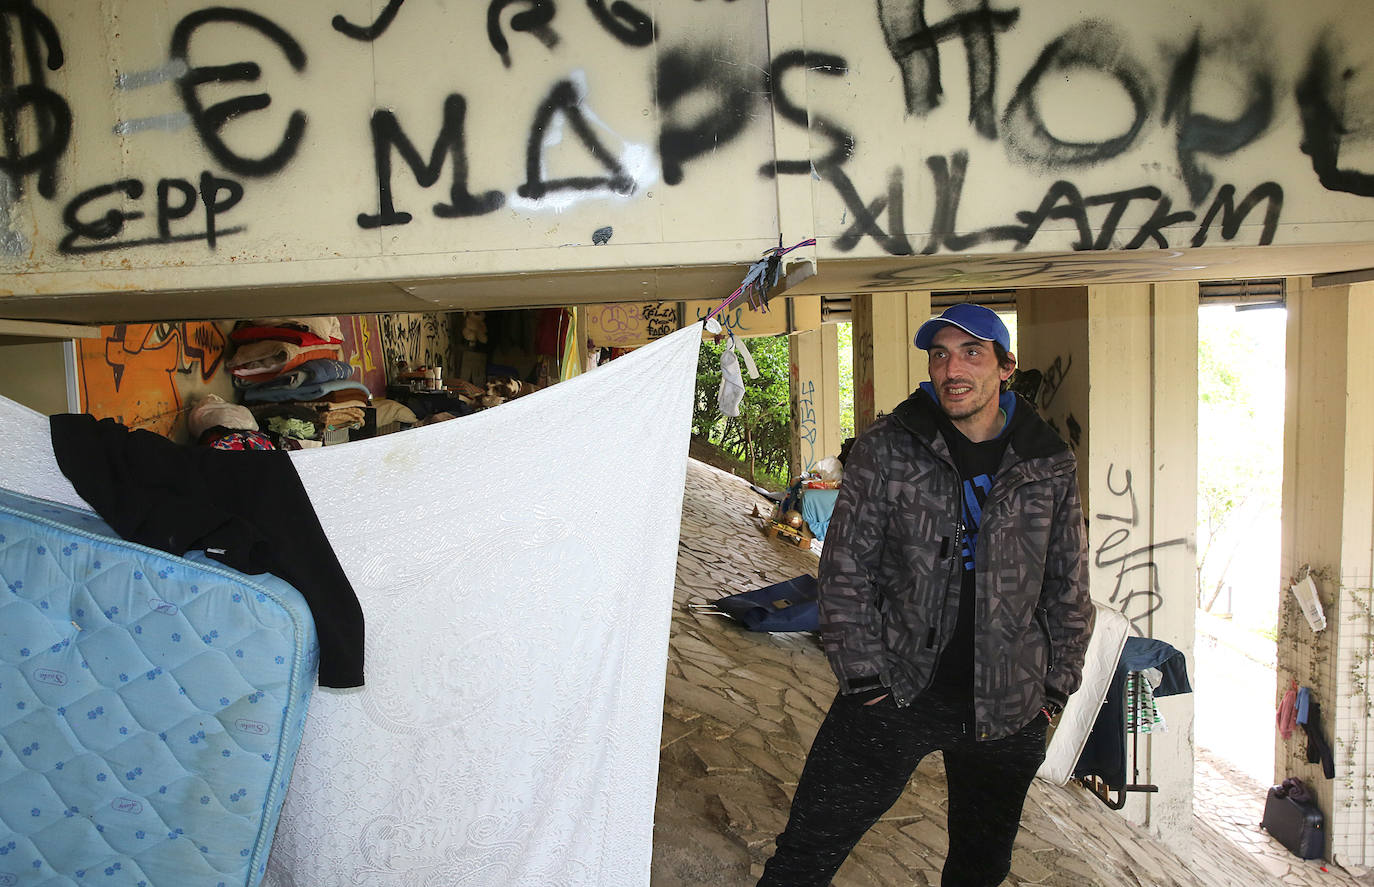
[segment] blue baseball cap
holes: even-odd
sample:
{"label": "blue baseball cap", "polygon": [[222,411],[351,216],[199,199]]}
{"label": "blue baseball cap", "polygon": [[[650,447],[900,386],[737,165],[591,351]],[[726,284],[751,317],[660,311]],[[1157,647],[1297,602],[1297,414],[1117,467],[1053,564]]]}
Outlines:
{"label": "blue baseball cap", "polygon": [[995,312],[981,305],[970,303],[961,303],[949,307],[940,316],[927,321],[919,329],[914,339],[915,347],[928,351],[934,337],[946,325],[956,326],[979,339],[998,343],[1007,351],[1011,350],[1009,330]]}

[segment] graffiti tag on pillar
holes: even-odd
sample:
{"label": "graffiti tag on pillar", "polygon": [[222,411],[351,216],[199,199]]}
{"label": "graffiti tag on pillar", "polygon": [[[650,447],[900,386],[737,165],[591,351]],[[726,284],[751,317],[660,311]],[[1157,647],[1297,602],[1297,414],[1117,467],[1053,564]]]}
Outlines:
{"label": "graffiti tag on pillar", "polygon": [[794,381],[797,392],[796,426],[799,440],[803,448],[800,460],[800,468],[803,473],[809,472],[816,463],[816,442],[818,435],[818,424],[814,408],[815,382],[809,380],[803,384]]}
{"label": "graffiti tag on pillar", "polygon": [[1163,594],[1155,555],[1162,549],[1186,545],[1187,538],[1181,537],[1162,542],[1132,547],[1132,533],[1140,524],[1140,513],[1130,469],[1124,469],[1124,485],[1119,489],[1113,486],[1113,476],[1116,466],[1112,463],[1107,471],[1106,487],[1124,513],[1097,513],[1096,520],[1123,524],[1111,531],[1097,548],[1094,557],[1094,567],[1116,571],[1108,580],[1114,582],[1108,601],[1116,606],[1142,635],[1149,636],[1149,620],[1163,605]]}
{"label": "graffiti tag on pillar", "polygon": [[649,337],[655,339],[669,334],[678,328],[678,318],[676,306],[670,303],[644,304],[641,310],[641,315],[647,324],[647,330]]}
{"label": "graffiti tag on pillar", "polygon": [[1053,401],[1059,390],[1072,364],[1071,354],[1065,363],[1062,357],[1057,356],[1054,361],[1044,374],[1044,386],[1040,395],[1040,409],[1047,409]]}

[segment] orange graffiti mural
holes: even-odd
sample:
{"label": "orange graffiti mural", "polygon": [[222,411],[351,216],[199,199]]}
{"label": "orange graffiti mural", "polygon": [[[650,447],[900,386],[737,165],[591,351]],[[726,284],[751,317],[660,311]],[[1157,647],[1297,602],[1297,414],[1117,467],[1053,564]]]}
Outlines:
{"label": "orange graffiti mural", "polygon": [[130,323],[102,327],[102,338],[80,340],[80,371],[82,386],[82,410],[100,418],[113,418],[132,428],[142,428],[171,437],[176,429],[190,395],[213,391],[233,401],[227,376],[219,373],[229,343],[223,331],[212,321],[188,322]]}

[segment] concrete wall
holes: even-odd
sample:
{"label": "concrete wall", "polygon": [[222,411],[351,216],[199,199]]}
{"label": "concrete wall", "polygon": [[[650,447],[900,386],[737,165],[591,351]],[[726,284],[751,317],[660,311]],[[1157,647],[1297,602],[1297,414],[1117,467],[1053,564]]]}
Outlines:
{"label": "concrete wall", "polygon": [[[820,260],[926,254],[1157,250],[1220,244],[1312,244],[1374,240],[1374,119],[1364,113],[1374,95],[1374,44],[1354,38],[1374,29],[1374,6],[1331,0],[1229,4],[1040,0],[1037,4],[827,0],[498,4],[345,0],[327,6],[247,0],[230,9],[195,0],[110,0],[94,5],[38,0],[5,8],[8,115],[0,164],[0,291],[17,296],[438,278],[532,272],[752,262],[767,247],[815,235]],[[1029,255],[1007,260],[1008,279],[1027,272]],[[867,283],[894,286],[889,269]]]}
{"label": "concrete wall", "polygon": [[39,342],[0,344],[0,394],[41,413],[48,414],[66,412],[68,408],[66,381],[66,359],[63,341],[43,341]]}
{"label": "concrete wall", "polygon": [[[1300,728],[1291,739],[1276,738],[1275,777],[1298,776],[1314,789],[1327,821],[1328,850],[1338,862],[1374,865],[1374,766],[1369,743],[1374,740],[1374,707],[1371,703],[1371,654],[1374,625],[1370,607],[1374,570],[1374,357],[1366,344],[1374,333],[1374,284],[1313,288],[1307,279],[1289,280],[1288,377],[1286,405],[1277,692],[1287,689],[1291,681],[1310,688],[1321,710],[1320,726],[1333,751],[1335,779],[1325,778],[1320,765],[1306,762],[1307,736]],[[1308,568],[1314,573],[1328,627],[1315,632],[1299,610],[1288,585]]]}

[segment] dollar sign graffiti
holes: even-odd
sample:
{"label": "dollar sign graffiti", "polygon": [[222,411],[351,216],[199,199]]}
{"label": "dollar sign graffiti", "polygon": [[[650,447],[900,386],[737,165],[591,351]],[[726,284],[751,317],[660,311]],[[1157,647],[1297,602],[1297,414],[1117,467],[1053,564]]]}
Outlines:
{"label": "dollar sign graffiti", "polygon": [[[66,148],[71,134],[72,114],[64,97],[46,87],[44,68],[56,71],[64,61],[59,34],[50,19],[33,6],[32,0],[0,0],[0,168],[13,180],[16,192],[21,191],[23,178],[35,171],[39,173],[38,190],[46,198],[53,198],[56,188],[56,162]],[[26,132],[21,123],[26,109],[32,112],[32,129]],[[23,52],[22,64],[15,56],[16,39]],[[21,68],[27,70],[27,82],[18,82]]]}

